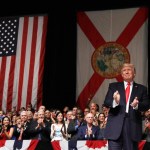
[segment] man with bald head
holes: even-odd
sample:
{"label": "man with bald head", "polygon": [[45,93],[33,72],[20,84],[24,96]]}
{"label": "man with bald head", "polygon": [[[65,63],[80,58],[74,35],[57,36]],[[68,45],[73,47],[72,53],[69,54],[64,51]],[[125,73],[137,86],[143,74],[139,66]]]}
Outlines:
{"label": "man with bald head", "polygon": [[87,125],[81,126],[78,130],[78,140],[94,140],[98,139],[99,131],[99,130],[98,126],[93,125],[94,117],[95,116],[91,113],[89,113],[85,116],[86,124]]}

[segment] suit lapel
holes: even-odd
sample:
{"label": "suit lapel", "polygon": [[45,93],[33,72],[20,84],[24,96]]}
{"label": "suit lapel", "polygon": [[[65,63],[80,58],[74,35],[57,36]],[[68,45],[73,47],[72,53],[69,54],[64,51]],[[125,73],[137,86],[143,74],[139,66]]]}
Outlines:
{"label": "suit lapel", "polygon": [[120,98],[124,100],[120,102],[126,105],[126,100],[125,93],[124,82],[120,82],[118,86],[118,90],[119,92],[122,97],[123,98]]}
{"label": "suit lapel", "polygon": [[136,95],[138,88],[138,87],[137,83],[133,82],[133,86],[130,98],[130,103],[133,101]]}

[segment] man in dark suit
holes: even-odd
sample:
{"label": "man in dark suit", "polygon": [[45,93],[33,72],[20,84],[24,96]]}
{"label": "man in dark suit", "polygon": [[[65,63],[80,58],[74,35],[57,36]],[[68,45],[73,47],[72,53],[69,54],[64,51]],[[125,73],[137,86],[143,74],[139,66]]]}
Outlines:
{"label": "man in dark suit", "polygon": [[30,124],[30,128],[29,131],[31,138],[32,139],[36,139],[46,141],[50,141],[50,125],[44,118],[44,112],[42,109],[38,111],[38,118],[37,120],[33,120]]}
{"label": "man in dark suit", "polygon": [[92,113],[88,113],[85,117],[86,123],[86,125],[81,126],[78,130],[78,140],[96,140],[98,139],[99,131],[99,127],[94,125],[93,126],[94,116]]}
{"label": "man in dark suit", "polygon": [[[121,70],[121,74],[124,81],[120,82],[110,83],[108,91],[105,98],[104,104],[108,107],[110,108],[108,117],[106,127],[104,134],[105,138],[108,139],[108,144],[109,150],[138,150],[138,142],[141,140],[142,136],[142,117],[141,112],[148,110],[150,106],[150,101],[147,92],[147,88],[144,86],[140,84],[135,83],[134,81],[135,73],[135,69],[133,64],[125,63],[123,66]],[[126,101],[126,89],[127,85],[130,89],[129,90],[129,95]]]}
{"label": "man in dark suit", "polygon": [[17,123],[14,127],[14,131],[13,136],[16,138],[14,139],[21,140],[26,140],[30,139],[29,128],[30,130],[30,124],[27,119],[27,111],[23,111],[25,110],[21,111],[20,116],[21,121]]}
{"label": "man in dark suit", "polygon": [[76,118],[72,119],[69,123],[67,130],[68,134],[72,135],[71,136],[69,142],[69,150],[77,150],[76,146],[77,142],[77,137],[78,129],[86,123],[84,119],[84,115],[82,110],[78,108],[77,111]]}
{"label": "man in dark suit", "polygon": [[71,120],[68,126],[67,130],[68,134],[72,135],[71,136],[71,139],[77,140],[77,134],[79,127],[85,124],[86,122],[84,120],[84,115],[81,109],[77,109],[77,114],[76,118]]}

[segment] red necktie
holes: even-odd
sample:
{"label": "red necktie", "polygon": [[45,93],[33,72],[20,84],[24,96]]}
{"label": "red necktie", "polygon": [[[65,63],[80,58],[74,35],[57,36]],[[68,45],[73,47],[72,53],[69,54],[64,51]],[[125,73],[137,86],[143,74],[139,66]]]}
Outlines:
{"label": "red necktie", "polygon": [[127,104],[128,100],[130,92],[130,82],[128,82],[127,85],[125,92],[126,90],[126,102]]}

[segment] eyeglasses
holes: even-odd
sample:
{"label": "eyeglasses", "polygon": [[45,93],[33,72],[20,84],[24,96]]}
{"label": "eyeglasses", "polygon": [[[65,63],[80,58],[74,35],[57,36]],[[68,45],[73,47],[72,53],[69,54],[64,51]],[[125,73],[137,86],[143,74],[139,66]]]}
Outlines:
{"label": "eyeglasses", "polygon": [[83,115],[79,113],[76,113],[78,114],[76,115],[81,117]]}
{"label": "eyeglasses", "polygon": [[77,115],[82,115],[79,113],[77,113]]}
{"label": "eyeglasses", "polygon": [[93,119],[95,117],[85,117],[88,118],[92,118]]}

